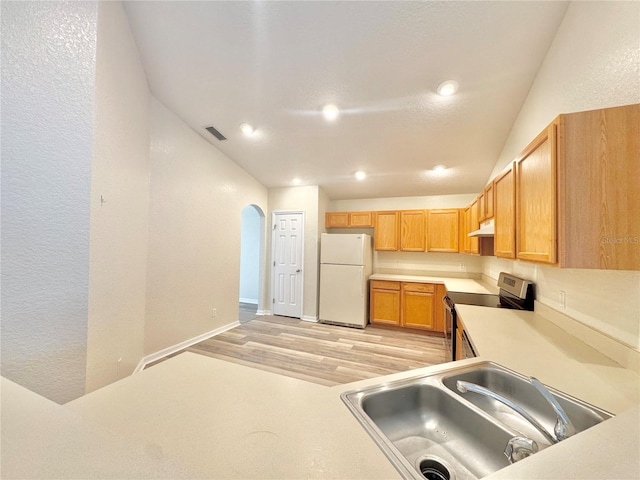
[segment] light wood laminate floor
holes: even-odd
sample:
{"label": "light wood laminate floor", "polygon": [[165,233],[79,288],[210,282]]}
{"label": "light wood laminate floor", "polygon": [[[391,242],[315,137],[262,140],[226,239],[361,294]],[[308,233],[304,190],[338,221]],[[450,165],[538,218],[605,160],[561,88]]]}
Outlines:
{"label": "light wood laminate floor", "polygon": [[297,319],[275,316],[261,316],[228,331],[183,350],[324,385],[335,385],[398,372],[445,362],[446,358],[443,338],[418,332],[401,331],[369,325],[364,330],[302,321]]}

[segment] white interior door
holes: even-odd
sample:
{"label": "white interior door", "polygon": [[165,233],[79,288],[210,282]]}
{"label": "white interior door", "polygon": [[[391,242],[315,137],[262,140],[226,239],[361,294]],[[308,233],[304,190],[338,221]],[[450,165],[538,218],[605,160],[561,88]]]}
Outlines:
{"label": "white interior door", "polygon": [[273,271],[273,314],[298,318],[302,318],[303,250],[304,241],[303,228],[303,213],[297,212],[295,213],[274,213],[273,220]]}

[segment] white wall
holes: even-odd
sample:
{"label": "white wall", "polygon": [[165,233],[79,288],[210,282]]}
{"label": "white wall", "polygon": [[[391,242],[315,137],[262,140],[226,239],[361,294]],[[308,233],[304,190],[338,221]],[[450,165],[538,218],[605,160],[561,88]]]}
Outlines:
{"label": "white wall", "polygon": [[97,41],[95,133],[93,147],[91,211],[89,311],[88,324],[86,382],[88,392],[129,375],[143,356],[149,195],[149,93],[146,78],[121,2],[100,2],[98,10],[98,37]]}
{"label": "white wall", "polygon": [[[145,339],[145,353],[150,354],[238,320],[241,229],[241,212],[246,205],[254,204],[267,212],[267,190],[241,168],[190,128],[152,96],[150,107],[150,153],[151,169]],[[212,308],[217,308],[217,317],[212,317]]]}
{"label": "white wall", "polygon": [[[549,123],[559,114],[640,102],[640,2],[572,2],[526,99],[494,170],[494,175],[500,171]],[[487,258],[484,268],[486,274],[495,279],[500,270],[510,271],[536,281],[540,301],[640,351],[640,272],[626,272],[591,270],[569,270]],[[559,303],[559,290],[566,291],[566,310]]]}
{"label": "white wall", "polygon": [[54,401],[62,403],[82,395],[85,389],[89,277],[90,205],[98,3],[94,2],[2,2],[2,90],[1,94],[2,126],[2,375]]}
{"label": "white wall", "polygon": [[[319,255],[320,228],[319,223],[319,186],[300,186],[271,189],[269,191],[269,231],[271,231],[271,225],[272,213],[278,211],[304,211],[304,261],[303,272],[304,276],[303,285],[303,318],[309,320],[316,320],[318,315]],[[271,253],[271,237],[269,251]]]}
{"label": "white wall", "polygon": [[364,199],[342,200],[331,200],[329,206],[329,211],[368,211],[397,210],[424,209],[455,208],[465,208],[473,201],[479,192],[476,193],[453,195],[425,196],[380,198]]}
{"label": "white wall", "polygon": [[239,300],[243,302],[258,304],[259,294],[261,240],[263,236],[261,216],[253,205],[249,205],[243,209],[242,213],[241,234],[241,250]]}
{"label": "white wall", "polygon": [[640,103],[640,2],[611,1],[584,2],[580,1],[571,3],[504,146],[491,178],[500,173],[558,114]]}

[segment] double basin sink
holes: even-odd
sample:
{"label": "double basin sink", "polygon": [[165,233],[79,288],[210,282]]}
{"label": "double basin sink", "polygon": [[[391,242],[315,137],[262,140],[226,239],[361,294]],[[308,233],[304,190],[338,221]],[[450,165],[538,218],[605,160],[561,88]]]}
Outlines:
{"label": "double basin sink", "polygon": [[[554,432],[558,417],[555,410],[528,378],[493,362],[481,362],[470,366],[456,367],[434,374],[405,379],[343,393],[341,397],[347,406],[404,478],[428,480],[476,480],[518,461],[506,452],[520,449],[522,440],[533,450],[525,449],[527,455],[551,446],[558,441]],[[572,423],[572,432],[579,433],[613,416],[611,414],[547,386],[547,390]],[[470,384],[486,389],[522,409],[537,423],[537,427],[510,407],[491,396],[462,388]]]}

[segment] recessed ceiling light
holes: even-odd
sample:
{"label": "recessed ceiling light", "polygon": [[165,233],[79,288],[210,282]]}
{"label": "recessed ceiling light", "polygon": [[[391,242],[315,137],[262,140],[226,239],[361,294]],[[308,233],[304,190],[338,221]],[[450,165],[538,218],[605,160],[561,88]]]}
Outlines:
{"label": "recessed ceiling light", "polygon": [[245,123],[244,123],[240,125],[240,127],[241,131],[246,135],[250,135],[254,133],[255,131],[254,127],[249,124]]}
{"label": "recessed ceiling light", "polygon": [[440,164],[435,166],[430,170],[425,171],[426,176],[439,178],[448,176],[452,173],[452,169],[449,168],[445,165]]}
{"label": "recessed ceiling light", "polygon": [[366,177],[366,173],[363,171],[357,171],[355,174],[356,179],[359,180],[364,180]]}
{"label": "recessed ceiling light", "polygon": [[338,116],[339,114],[339,110],[337,106],[330,104],[331,105],[326,105],[322,110],[323,116],[324,116],[326,120],[331,121],[335,120]]}
{"label": "recessed ceiling light", "polygon": [[453,80],[449,80],[441,83],[437,88],[437,93],[442,96],[448,96],[452,95],[457,92],[458,87],[458,83]]}
{"label": "recessed ceiling light", "polygon": [[292,179],[292,184],[295,185],[299,185],[303,182],[302,181],[300,178],[296,177]]}

